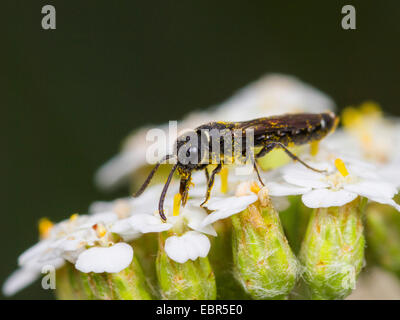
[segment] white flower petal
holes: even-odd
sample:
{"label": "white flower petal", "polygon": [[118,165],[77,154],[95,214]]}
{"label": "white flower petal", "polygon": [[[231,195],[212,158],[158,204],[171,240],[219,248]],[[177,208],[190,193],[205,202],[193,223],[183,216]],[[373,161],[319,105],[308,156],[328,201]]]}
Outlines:
{"label": "white flower petal", "polygon": [[398,192],[395,186],[389,183],[378,181],[368,180],[361,181],[354,183],[343,185],[343,189],[353,192],[365,197],[369,198],[373,197],[382,198],[387,198],[391,199]]}
{"label": "white flower petal", "polygon": [[245,209],[249,204],[253,203],[258,200],[258,196],[254,194],[250,194],[252,195],[249,195],[237,197],[236,196],[224,198],[218,197],[211,198],[206,205],[206,207],[210,210],[220,210],[237,207],[243,207],[244,205]]}
{"label": "white flower petal", "polygon": [[115,233],[122,237],[124,241],[131,241],[141,236],[143,234],[142,233],[132,228],[132,226],[124,219],[125,220],[121,220],[114,223],[110,230],[113,233]]}
{"label": "white flower petal", "polygon": [[347,165],[348,172],[352,175],[357,176],[364,179],[379,179],[379,175],[377,173],[377,168],[374,166],[363,162],[359,164],[353,164]]}
{"label": "white flower petal", "polygon": [[396,210],[400,212],[400,205],[396,203],[393,199],[384,198],[380,198],[376,197],[374,198],[370,198],[371,201],[374,201],[382,204],[386,204],[391,206],[395,208]]}
{"label": "white flower petal", "polygon": [[40,255],[49,250],[52,241],[48,240],[41,240],[36,244],[28,249],[24,252],[18,257],[18,264],[19,266],[23,266],[26,262],[34,258],[38,255]]}
{"label": "white flower petal", "polygon": [[223,199],[211,199],[209,205],[208,203],[207,208],[211,210],[215,210],[203,220],[202,225],[205,226],[214,223],[214,222],[228,217],[232,215],[240,212],[244,210],[251,204],[258,200],[257,195],[253,194],[253,195],[238,197],[231,197]]}
{"label": "white flower petal", "polygon": [[146,214],[136,214],[128,219],[128,221],[132,228],[142,233],[160,232],[168,230],[172,227],[172,225],[168,223],[163,222],[159,216],[157,216]]}
{"label": "white flower petal", "polygon": [[398,188],[400,187],[400,164],[388,164],[379,169],[379,173],[385,181],[388,181],[394,185]]}
{"label": "white flower petal", "polygon": [[9,296],[13,295],[24,288],[29,285],[37,279],[41,274],[42,268],[45,266],[51,266],[57,269],[63,266],[65,262],[63,258],[57,258],[52,260],[48,260],[43,262],[37,261],[40,256],[29,260],[25,261],[24,266],[20,268],[15,271],[8,277],[3,285],[2,290],[5,296]]}
{"label": "white flower petal", "polygon": [[5,296],[9,296],[13,295],[19,291],[26,287],[35,281],[41,274],[40,270],[35,270],[28,268],[23,267],[13,272],[7,279],[4,284],[2,288],[3,293]]}
{"label": "white flower petal", "polygon": [[186,247],[184,241],[182,241],[181,237],[176,236],[172,236],[168,238],[167,239],[165,243],[165,250],[167,255],[173,260],[177,262],[182,263],[186,262],[189,258],[188,259],[188,254],[186,251]]}
{"label": "white flower petal", "polygon": [[199,257],[206,257],[210,249],[211,244],[207,236],[198,232],[194,231],[189,231],[181,236],[172,236],[167,239],[165,243],[165,250],[168,257],[175,261],[179,263],[184,263],[190,259],[194,261]]}
{"label": "white flower petal", "polygon": [[279,212],[283,211],[289,208],[290,204],[289,199],[288,201],[287,197],[274,197],[272,196],[270,197],[273,207]]}
{"label": "white flower petal", "polygon": [[160,232],[168,230],[172,227],[172,224],[162,222],[160,218],[152,215],[146,214],[137,214],[128,218],[120,220],[114,223],[110,230],[114,233],[118,234],[126,241],[130,241],[140,237],[143,233]]}
{"label": "white flower petal", "polygon": [[106,163],[100,167],[98,171],[95,176],[96,184],[102,188],[106,189],[110,189],[115,187],[125,182],[129,174],[145,163],[145,153],[141,150],[132,150],[126,151],[115,156]]}
{"label": "white flower petal", "polygon": [[275,196],[280,197],[278,196],[298,195],[303,194],[308,192],[312,189],[309,187],[301,187],[287,183],[283,182],[279,183],[275,182],[269,182],[265,184],[268,189],[268,192],[270,196]]}
{"label": "white flower petal", "polygon": [[303,187],[316,188],[325,188],[330,186],[324,179],[324,175],[310,170],[297,169],[299,170],[285,170],[283,175],[283,179],[288,183]]}
{"label": "white flower petal", "polygon": [[118,220],[118,216],[115,212],[109,211],[105,211],[107,212],[103,212],[95,213],[89,216],[89,218],[87,222],[87,224],[83,224],[82,227],[86,227],[88,225],[92,225],[98,223],[105,223],[105,224],[113,222],[117,220]]}
{"label": "white flower petal", "polygon": [[94,247],[87,250],[80,254],[76,263],[75,266],[79,271],[86,273],[92,272],[99,273],[107,272],[108,273],[116,273],[121,271],[130,265],[133,258],[133,250],[131,246],[125,243],[118,243],[108,248]]}
{"label": "white flower petal", "polygon": [[308,207],[313,208],[320,208],[337,206],[341,206],[352,201],[357,198],[357,194],[352,192],[346,191],[344,190],[334,191],[327,189],[318,189],[309,192],[303,195],[302,198],[303,203]]}
{"label": "white flower petal", "polygon": [[204,209],[198,207],[190,206],[187,205],[184,209],[183,211],[183,215],[187,220],[187,224],[191,229],[214,236],[217,236],[217,234],[213,227],[211,225],[203,226],[202,224],[204,220],[208,217],[208,215]]}

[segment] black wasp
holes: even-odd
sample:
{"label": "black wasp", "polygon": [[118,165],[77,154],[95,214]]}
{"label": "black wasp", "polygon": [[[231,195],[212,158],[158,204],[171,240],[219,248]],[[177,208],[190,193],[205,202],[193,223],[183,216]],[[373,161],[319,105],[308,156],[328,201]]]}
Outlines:
{"label": "black wasp", "polygon": [[[282,148],[293,160],[298,161],[311,170],[320,171],[311,167],[301,160],[287,148],[292,145],[301,145],[320,140],[334,130],[338,123],[338,117],[331,111],[317,114],[305,113],[279,115],[240,122],[210,122],[191,130],[191,135],[185,134],[178,137],[175,144],[175,154],[167,155],[156,164],[141,187],[134,196],[139,196],[146,189],[159,166],[165,161],[172,159],[176,160],[164,186],[159,201],[159,213],[162,220],[166,221],[163,205],[166,194],[174,173],[177,169],[180,176],[180,190],[182,205],[186,204],[192,171],[205,170],[208,184],[206,195],[203,205],[208,201],[214,182],[215,175],[220,172],[226,158],[227,149],[226,145],[234,146],[235,136],[238,132],[242,134],[243,142],[250,132],[254,148],[262,148],[255,154],[247,148],[245,143],[241,144],[241,155],[250,160],[261,184],[264,185],[258,170],[256,159],[262,157],[275,148]],[[220,159],[210,175],[207,168],[211,163],[215,163],[215,159]],[[214,146],[219,146],[216,152]],[[225,134],[220,134],[221,130]]]}

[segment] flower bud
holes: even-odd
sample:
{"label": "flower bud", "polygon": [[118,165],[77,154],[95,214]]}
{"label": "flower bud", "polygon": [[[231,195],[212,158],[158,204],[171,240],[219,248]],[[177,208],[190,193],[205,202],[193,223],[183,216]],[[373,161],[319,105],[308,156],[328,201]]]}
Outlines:
{"label": "flower bud", "polygon": [[357,278],[363,266],[364,260],[364,251],[365,241],[363,233],[362,212],[365,201],[358,198],[344,206],[338,207],[320,208],[313,210],[302,245],[299,257],[304,269],[303,278],[308,286],[309,295],[314,299],[342,299],[349,295],[355,287]]}
{"label": "flower bud", "polygon": [[400,277],[400,215],[393,207],[376,203],[370,203],[366,210],[366,235],[368,246],[368,252],[375,263],[387,270],[394,273]]}
{"label": "flower bud", "polygon": [[233,234],[233,258],[235,265],[235,270],[236,276],[248,294],[254,299],[285,299],[295,285],[298,272],[298,263],[295,256],[292,251],[284,234],[280,221],[278,212],[273,207],[269,201],[267,207],[261,207],[259,200],[240,213],[232,216]]}
{"label": "flower bud", "polygon": [[143,272],[149,287],[151,291],[152,296],[158,298],[157,282],[156,269],[155,259],[157,255],[158,243],[158,235],[155,233],[147,233],[138,238],[131,242],[131,244],[135,251],[135,256],[142,267]]}
{"label": "flower bud", "polygon": [[87,299],[79,279],[79,273],[71,263],[66,263],[64,266],[56,270],[56,295],[57,299],[62,300],[83,300]]}
{"label": "flower bud", "polygon": [[207,257],[200,257],[193,261],[189,260],[183,263],[179,263],[168,257],[164,249],[166,239],[170,236],[174,235],[174,231],[166,231],[159,234],[159,248],[156,263],[157,276],[162,298],[172,300],[209,300],[216,299],[216,285],[214,273]]}
{"label": "flower bud", "polygon": [[78,299],[83,300],[148,300],[152,298],[151,294],[141,267],[134,255],[131,265],[118,273],[87,273],[79,272],[72,264],[68,263],[62,268],[57,271],[57,298],[64,300]]}
{"label": "flower bud", "polygon": [[233,278],[233,268],[232,245],[232,228],[230,219],[224,219],[214,223],[214,227],[218,235],[217,237],[212,237],[211,242],[212,243],[209,255],[209,259],[215,274],[217,287],[217,299],[227,300],[248,299],[248,296],[239,282]]}

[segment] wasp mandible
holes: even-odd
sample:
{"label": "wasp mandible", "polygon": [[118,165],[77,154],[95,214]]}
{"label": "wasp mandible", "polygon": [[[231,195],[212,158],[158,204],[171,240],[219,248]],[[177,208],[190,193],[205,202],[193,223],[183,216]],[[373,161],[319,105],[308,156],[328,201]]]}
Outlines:
{"label": "wasp mandible", "polygon": [[[307,113],[289,114],[260,118],[248,121],[238,122],[211,122],[200,126],[178,137],[175,143],[175,153],[166,156],[156,164],[141,187],[133,197],[139,196],[146,189],[158,168],[164,162],[172,159],[176,161],[169,174],[159,200],[159,214],[163,221],[167,221],[164,212],[164,201],[169,185],[176,170],[180,176],[180,192],[182,207],[186,204],[191,181],[192,171],[205,170],[207,181],[207,189],[205,199],[201,206],[208,201],[214,183],[215,175],[219,173],[226,162],[226,154],[236,147],[235,143],[238,132],[242,137],[242,141],[250,135],[253,149],[249,150],[245,143],[241,143],[239,154],[251,162],[261,184],[264,185],[259,173],[256,159],[263,157],[275,148],[282,148],[293,160],[297,161],[309,169],[319,172],[323,171],[314,168],[305,163],[289,150],[287,146],[296,145],[301,145],[321,140],[330,133],[334,131],[339,121],[338,117],[332,111],[317,114]],[[207,168],[212,162],[217,164],[210,175]],[[256,148],[261,148],[256,154],[252,151]],[[238,155],[230,152],[229,155],[233,158]],[[216,151],[214,146],[219,146]]]}

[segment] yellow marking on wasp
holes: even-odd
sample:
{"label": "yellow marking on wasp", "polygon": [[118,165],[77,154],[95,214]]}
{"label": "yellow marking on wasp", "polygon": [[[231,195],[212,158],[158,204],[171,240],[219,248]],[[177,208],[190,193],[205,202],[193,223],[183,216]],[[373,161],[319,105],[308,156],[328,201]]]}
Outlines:
{"label": "yellow marking on wasp", "polygon": [[312,141],[310,144],[310,153],[312,156],[316,156],[318,154],[319,148],[319,141]]}
{"label": "yellow marking on wasp", "polygon": [[39,228],[39,235],[41,239],[43,239],[48,238],[50,231],[53,227],[54,225],[49,219],[45,218],[41,218],[39,221],[38,230]]}
{"label": "yellow marking on wasp", "polygon": [[342,176],[345,177],[349,175],[349,173],[343,161],[339,158],[337,158],[334,163],[335,165],[335,166]]}
{"label": "yellow marking on wasp", "polygon": [[220,188],[221,193],[227,193],[228,191],[228,177],[229,169],[227,167],[223,167],[220,172],[221,182],[221,190]]}
{"label": "yellow marking on wasp", "polygon": [[178,216],[179,214],[180,209],[180,205],[182,198],[181,194],[180,193],[176,193],[173,200],[173,216]]}

